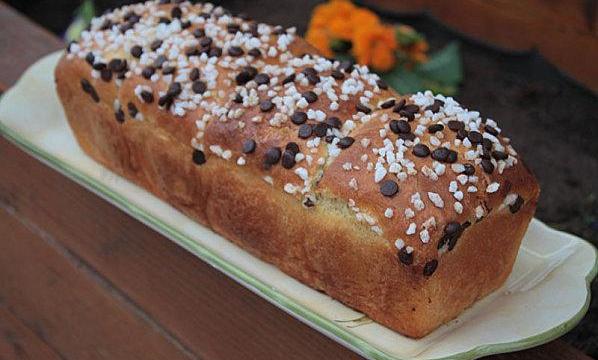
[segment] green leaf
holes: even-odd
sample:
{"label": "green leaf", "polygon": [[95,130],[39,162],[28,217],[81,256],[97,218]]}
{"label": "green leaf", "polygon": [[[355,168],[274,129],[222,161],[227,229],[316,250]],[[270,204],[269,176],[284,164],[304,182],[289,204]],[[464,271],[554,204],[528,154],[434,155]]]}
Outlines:
{"label": "green leaf", "polygon": [[415,31],[402,31],[401,32],[400,27],[399,25],[396,29],[395,33],[396,39],[398,43],[404,46],[409,46],[419,41],[424,40],[424,39],[423,35]]}
{"label": "green leaf", "polygon": [[436,93],[442,93],[446,95],[453,95],[457,93],[459,83],[463,80],[463,73],[458,43],[451,43],[443,49],[432,56],[428,62],[417,66],[410,71],[403,66],[398,66],[390,72],[381,74],[381,77],[392,87],[400,93],[412,93],[425,90],[431,90]]}
{"label": "green leaf", "polygon": [[334,39],[330,41],[330,48],[333,52],[338,53],[347,53],[352,47],[352,46],[351,42],[344,40],[338,39]]}
{"label": "green leaf", "polygon": [[429,61],[417,67],[415,72],[417,72],[426,78],[437,81],[441,83],[456,85],[462,81],[463,77],[463,73],[461,59],[459,51],[459,44],[456,42],[452,42],[443,49],[432,56]]}
{"label": "green leaf", "polygon": [[82,31],[88,26],[95,15],[95,10],[93,0],[84,0],[82,4],[75,10],[75,17],[73,21],[66,30],[65,35],[66,40],[70,42],[78,39]]}

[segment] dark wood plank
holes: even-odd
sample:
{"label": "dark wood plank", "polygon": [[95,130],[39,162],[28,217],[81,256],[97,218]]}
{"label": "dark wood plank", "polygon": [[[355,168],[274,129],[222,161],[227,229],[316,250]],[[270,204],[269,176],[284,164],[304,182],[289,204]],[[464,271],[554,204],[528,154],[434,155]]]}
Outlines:
{"label": "dark wood plank", "polygon": [[44,359],[51,360],[59,360],[61,357],[40,338],[12,314],[4,306],[0,305],[0,359],[5,360],[19,359],[26,360]]}
{"label": "dark wood plank", "polygon": [[0,163],[4,162],[6,166],[0,175],[0,206],[12,209],[19,216],[29,219],[94,268],[184,343],[203,358],[218,359],[240,359],[250,354],[256,358],[284,358],[291,359],[314,358],[342,359],[355,358],[355,354],[292,318],[155,232],[61,175],[27,156],[4,140],[0,140]]}
{"label": "dark wood plank", "polygon": [[111,294],[110,290],[89,279],[83,270],[84,264],[72,263],[64,253],[58,252],[43,238],[24,226],[8,211],[0,209],[0,233],[2,237],[0,256],[0,296],[5,307],[17,317],[63,357],[71,359],[189,359],[188,355],[177,346],[166,339],[160,331],[152,327]]}
{"label": "dark wood plank", "polygon": [[15,82],[23,71],[31,64],[42,56],[60,48],[64,46],[61,40],[51,33],[25,18],[0,0],[0,25],[2,29],[0,32],[0,91],[4,90]]}
{"label": "dark wood plank", "polygon": [[[210,359],[261,358],[356,358],[356,355],[298,322],[162,237],[67,179],[18,150],[4,139],[0,139],[0,160],[5,166],[0,174],[0,206],[57,240],[57,246],[76,255],[104,278],[151,319],[171,333],[193,352]],[[528,351],[492,357],[498,359],[535,359],[540,354],[549,354],[552,359],[586,359],[582,354],[560,340]],[[58,39],[45,41],[47,34],[38,29],[32,32],[16,30],[20,42],[34,41],[39,52],[24,50],[18,61],[24,64],[32,63],[38,56],[60,47]],[[0,20],[9,17],[14,29],[36,27],[0,3]],[[66,311],[58,307],[42,314],[23,310],[33,324]],[[19,73],[14,68],[0,67],[0,82],[10,85]],[[15,51],[14,40],[4,40],[15,32],[0,31],[0,46]],[[58,341],[64,349],[77,348],[77,341]],[[113,318],[112,309],[95,310],[104,317]],[[70,286],[98,288],[90,279],[91,285],[82,281]],[[17,61],[6,58],[0,52],[0,64]],[[73,267],[64,277],[79,276]],[[120,323],[117,330],[128,329],[127,323]],[[35,298],[22,300],[29,305]],[[29,41],[30,32],[35,38]],[[24,242],[20,246],[29,249]],[[72,289],[78,294],[82,290]]]}
{"label": "dark wood plank", "polygon": [[508,353],[490,357],[485,357],[486,360],[523,360],[521,359],[530,360],[592,360],[592,358],[582,353],[561,340],[557,340],[541,346],[518,352]]}

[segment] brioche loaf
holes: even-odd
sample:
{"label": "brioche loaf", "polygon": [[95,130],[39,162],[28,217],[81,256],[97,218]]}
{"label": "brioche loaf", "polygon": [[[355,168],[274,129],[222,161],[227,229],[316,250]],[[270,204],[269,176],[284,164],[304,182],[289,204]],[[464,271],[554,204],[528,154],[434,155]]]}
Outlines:
{"label": "brioche loaf", "polygon": [[400,96],[364,66],[326,59],[289,29],[259,23],[209,4],[192,5],[187,2],[152,1],[120,8],[95,19],[77,43],[71,43],[55,71],[56,87],[71,127],[81,147],[91,158],[148,190],[206,226],[297,279],[366,314],[374,320],[405,335],[418,338],[428,334],[501,285],[511,271],[522,237],[535,210],[540,188],[496,122],[464,108],[452,98],[427,92]]}

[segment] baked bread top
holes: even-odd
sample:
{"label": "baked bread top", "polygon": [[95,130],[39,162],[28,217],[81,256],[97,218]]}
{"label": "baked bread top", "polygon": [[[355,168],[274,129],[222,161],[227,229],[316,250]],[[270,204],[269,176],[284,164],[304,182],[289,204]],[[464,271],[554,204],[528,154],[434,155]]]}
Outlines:
{"label": "baked bread top", "polygon": [[[240,171],[263,178],[265,186],[272,186],[288,194],[289,201],[300,201],[308,212],[315,205],[344,213],[375,241],[386,241],[397,252],[398,266],[417,265],[426,277],[433,274],[441,257],[453,248],[466,227],[498,211],[516,213],[525,201],[536,201],[539,190],[536,182],[494,120],[481,117],[479,113],[465,109],[452,98],[426,92],[413,95],[398,95],[365,66],[325,58],[290,29],[258,23],[243,16],[233,16],[223,9],[209,4],[192,5],[188,2],[151,1],[123,7],[93,20],[89,31],[83,32],[80,41],[69,45],[65,61],[88,68],[89,76],[80,79],[82,91],[89,94],[90,101],[113,103],[116,121],[151,121],[190,146],[188,159],[200,167],[211,160],[235,162]],[[99,93],[110,98],[100,100]]]}

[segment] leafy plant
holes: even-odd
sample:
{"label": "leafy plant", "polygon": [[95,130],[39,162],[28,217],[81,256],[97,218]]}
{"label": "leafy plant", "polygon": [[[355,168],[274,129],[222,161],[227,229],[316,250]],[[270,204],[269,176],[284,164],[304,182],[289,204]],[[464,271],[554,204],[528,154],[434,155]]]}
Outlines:
{"label": "leafy plant", "polygon": [[402,66],[398,66],[388,72],[380,74],[383,79],[391,86],[401,93],[411,93],[427,89],[449,95],[453,95],[457,92],[459,83],[463,80],[463,71],[458,42],[452,42],[444,48],[431,56],[427,62],[415,65],[412,69]]}
{"label": "leafy plant", "polygon": [[78,39],[82,31],[86,29],[90,24],[92,19],[95,15],[95,9],[94,5],[93,0],[84,0],[82,4],[75,10],[75,15],[73,20],[65,32],[64,38],[68,42],[74,41]]}

